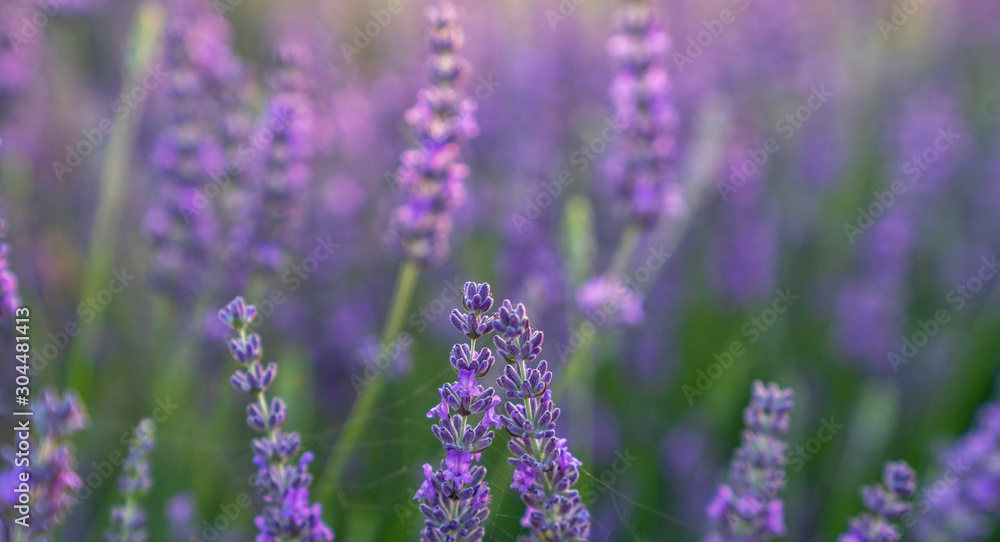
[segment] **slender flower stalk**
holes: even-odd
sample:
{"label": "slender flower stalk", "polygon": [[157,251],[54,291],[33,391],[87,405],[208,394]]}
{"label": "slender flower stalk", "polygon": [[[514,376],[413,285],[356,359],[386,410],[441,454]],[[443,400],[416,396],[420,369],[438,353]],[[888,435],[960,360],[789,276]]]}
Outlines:
{"label": "slender flower stalk", "polygon": [[406,112],[406,119],[419,145],[404,152],[396,176],[397,185],[404,191],[405,201],[392,212],[388,243],[407,260],[428,264],[441,263],[448,255],[448,236],[451,229],[451,214],[465,202],[466,195],[464,183],[469,173],[469,167],[460,160],[463,142],[479,134],[475,115],[476,103],[466,96],[463,86],[469,75],[470,68],[466,60],[459,55],[464,39],[459,8],[447,0],[440,0],[424,10],[431,50],[428,66],[429,86],[419,92],[416,104]]}
{"label": "slender flower stalk", "polygon": [[838,542],[897,542],[902,539],[901,529],[893,523],[902,519],[910,513],[912,506],[909,500],[914,494],[916,489],[916,476],[914,470],[904,461],[898,462],[887,462],[884,467],[883,484],[862,488],[861,493],[863,501],[869,513],[864,513],[850,520],[848,532],[838,536]]}
{"label": "slender flower stalk", "polygon": [[10,244],[5,242],[7,231],[7,224],[2,215],[0,215],[0,322],[5,322],[14,315],[16,311],[21,305],[21,300],[19,292],[19,283],[17,275],[10,269]]}
{"label": "slender flower stalk", "polygon": [[1000,470],[997,466],[1000,455],[1000,403],[990,402],[979,409],[974,427],[940,457],[939,462],[941,473],[939,481],[927,486],[935,489],[934,498],[929,500],[929,508],[918,520],[914,533],[915,539],[921,542],[977,542],[989,539],[1000,520]]}
{"label": "slender flower stalk", "polygon": [[787,531],[784,522],[783,501],[777,496],[785,486],[785,451],[788,445],[780,439],[788,430],[790,412],[793,406],[793,390],[781,389],[775,382],[765,386],[761,381],[754,381],[752,388],[751,402],[744,412],[745,429],[742,436],[742,444],[736,451],[730,467],[729,483],[720,485],[715,496],[706,507],[706,515],[714,523],[713,532],[704,538],[704,542],[761,542],[785,535]]}
{"label": "slender flower stalk", "polygon": [[[485,533],[483,524],[488,516],[491,497],[485,478],[486,469],[478,464],[482,451],[492,443],[494,436],[493,428],[500,428],[500,422],[494,410],[501,401],[492,388],[482,389],[477,380],[486,377],[496,360],[488,347],[477,350],[477,340],[486,336],[492,331],[493,316],[488,314],[493,304],[489,285],[469,282],[464,286],[463,311],[456,309],[450,315],[452,325],[470,339],[470,344],[454,344],[449,360],[459,379],[455,382],[445,384],[438,389],[441,402],[427,413],[428,418],[439,418],[432,430],[447,452],[437,471],[431,464],[423,464],[425,480],[414,496],[426,520],[421,535],[422,542],[473,542],[483,540]],[[474,426],[470,418],[482,414]]]}
{"label": "slender flower stalk", "polygon": [[507,447],[514,456],[508,460],[515,468],[511,488],[518,490],[527,508],[520,524],[530,529],[529,542],[588,540],[590,532],[590,515],[574,485],[579,479],[580,462],[569,452],[566,439],[559,439],[554,428],[561,412],[552,402],[552,392],[548,388],[553,376],[544,360],[533,367],[528,367],[539,357],[544,337],[543,332],[532,329],[523,304],[514,305],[506,299],[493,319],[494,343],[498,353],[507,363],[497,384],[512,401],[504,404],[506,415],[500,415],[500,422],[512,437]]}
{"label": "slender flower stalk", "polygon": [[[83,485],[83,481],[74,469],[75,455],[73,447],[67,440],[70,436],[90,424],[85,407],[75,392],[69,390],[61,397],[54,389],[47,389],[33,407],[34,415],[33,442],[31,446],[30,465],[17,466],[14,450],[8,449],[3,452],[4,469],[0,474],[0,540],[12,542],[30,542],[43,539],[63,521],[71,508],[79,501],[74,495]],[[25,514],[14,509],[23,493],[17,490],[25,479],[29,480],[31,511],[27,527],[15,524],[15,520]]]}
{"label": "slender flower stalk", "polygon": [[243,368],[233,374],[230,381],[235,388],[249,394],[253,401],[247,407],[247,424],[264,436],[253,440],[254,463],[258,470],[254,481],[264,496],[264,510],[254,520],[259,532],[256,542],[328,542],[333,540],[335,533],[323,522],[321,503],[309,503],[309,486],[312,480],[308,467],[315,456],[307,451],[299,455],[301,439],[298,433],[283,431],[288,409],[279,397],[268,399],[266,392],[277,375],[277,365],[273,362],[262,365],[263,350],[259,335],[249,330],[256,313],[256,307],[245,303],[242,297],[237,297],[218,312],[220,319],[236,333],[228,342],[231,357]]}
{"label": "slender flower stalk", "polygon": [[110,542],[143,542],[148,540],[148,533],[146,529],[147,517],[139,502],[151,490],[153,482],[151,478],[149,456],[155,444],[155,424],[151,419],[147,418],[142,420],[136,428],[129,446],[129,451],[119,483],[119,488],[125,499],[124,504],[112,506],[110,514],[110,527],[105,534],[105,541]]}

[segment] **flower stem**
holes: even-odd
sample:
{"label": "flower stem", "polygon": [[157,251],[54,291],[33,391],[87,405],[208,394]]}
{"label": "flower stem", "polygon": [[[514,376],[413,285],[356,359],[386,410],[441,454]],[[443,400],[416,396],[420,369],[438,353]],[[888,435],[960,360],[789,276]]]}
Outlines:
{"label": "flower stem", "polygon": [[[327,464],[316,485],[317,496],[320,502],[329,502],[340,483],[341,476],[362,433],[365,421],[371,413],[386,384],[384,378],[377,377],[361,390],[353,405],[343,426],[343,433],[336,445]],[[419,266],[411,261],[406,261],[400,267],[390,308],[381,339],[381,347],[386,348],[401,331],[404,317],[411,303],[420,272]]]}

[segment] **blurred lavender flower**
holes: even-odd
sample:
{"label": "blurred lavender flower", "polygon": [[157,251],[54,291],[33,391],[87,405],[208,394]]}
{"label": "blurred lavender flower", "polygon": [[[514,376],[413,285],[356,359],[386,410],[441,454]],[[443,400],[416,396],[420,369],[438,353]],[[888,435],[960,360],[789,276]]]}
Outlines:
{"label": "blurred lavender flower", "polygon": [[927,486],[936,489],[933,495],[927,502],[927,511],[920,517],[914,532],[915,539],[921,542],[973,542],[987,540],[995,530],[1000,514],[1000,471],[997,467],[1000,463],[1000,403],[992,402],[981,407],[977,413],[974,427],[939,458],[939,466],[942,473],[938,482]]}
{"label": "blurred lavender flower", "polygon": [[307,468],[315,456],[307,451],[299,455],[301,439],[298,433],[282,431],[288,412],[285,404],[278,396],[268,400],[266,392],[276,377],[277,365],[271,361],[265,368],[261,363],[263,352],[260,337],[249,329],[257,311],[255,306],[246,304],[242,297],[238,297],[219,311],[219,318],[236,333],[227,343],[233,359],[245,369],[237,370],[229,380],[234,387],[247,393],[255,400],[247,406],[247,424],[264,436],[253,441],[254,463],[258,470],[254,481],[264,495],[264,510],[254,520],[259,532],[256,542],[311,542],[332,541],[335,533],[322,521],[322,504],[309,502],[309,486],[313,480]]}
{"label": "blurred lavender flower", "polygon": [[17,275],[11,270],[9,257],[10,253],[10,244],[5,241],[7,233],[7,224],[2,215],[0,215],[0,322],[5,322],[15,314],[17,309],[21,306],[21,300],[19,292],[19,283]]}
{"label": "blurred lavender flower", "polygon": [[197,528],[195,520],[195,516],[197,505],[195,498],[189,493],[177,493],[169,498],[164,505],[164,516],[169,526],[170,538],[173,540],[187,540],[193,536],[196,536]]}
{"label": "blurred lavender flower", "polygon": [[[454,327],[470,339],[470,345],[455,344],[450,355],[450,364],[458,375],[458,382],[447,383],[438,390],[441,402],[427,413],[428,418],[438,417],[438,423],[431,428],[447,452],[437,471],[429,464],[423,464],[425,480],[414,496],[427,520],[421,534],[422,542],[459,541],[478,542],[486,536],[483,524],[488,516],[492,498],[485,480],[486,469],[478,464],[482,451],[492,443],[494,431],[500,424],[494,410],[501,400],[491,388],[483,389],[476,381],[488,374],[495,360],[489,347],[476,351],[476,341],[492,332],[493,317],[488,314],[493,304],[489,285],[469,282],[465,286],[462,302],[464,310],[453,309],[450,319]],[[476,425],[469,423],[470,416],[483,414]]]}
{"label": "blurred lavender flower", "polygon": [[884,468],[883,485],[870,486],[862,489],[861,494],[865,505],[870,513],[865,513],[850,520],[849,531],[838,537],[838,542],[898,542],[902,537],[900,530],[893,522],[901,519],[911,511],[911,504],[907,501],[916,491],[916,476],[914,470],[904,461],[899,462],[887,462]]}
{"label": "blurred lavender flower", "polygon": [[636,326],[642,324],[645,320],[645,314],[642,306],[643,300],[642,294],[630,289],[622,280],[614,281],[602,275],[589,280],[578,288],[576,299],[579,309],[590,317],[594,322],[603,322],[609,320],[614,324],[622,324],[630,326]]}
{"label": "blurred lavender flower", "polygon": [[754,381],[752,388],[751,402],[742,415],[747,428],[743,432],[741,445],[735,452],[730,468],[729,483],[720,485],[715,496],[706,507],[706,514],[714,524],[713,532],[705,538],[703,542],[735,542],[766,541],[786,534],[782,500],[777,497],[785,485],[785,451],[787,444],[780,439],[789,428],[789,414],[793,406],[793,390],[781,389],[775,382],[765,386],[761,381]]}
{"label": "blurred lavender flower", "polygon": [[511,488],[518,490],[527,508],[520,524],[531,531],[527,540],[538,542],[551,540],[574,541],[588,540],[590,533],[590,515],[577,490],[572,488],[579,479],[578,467],[583,464],[569,452],[566,439],[557,438],[555,426],[561,412],[554,404],[548,387],[552,379],[547,362],[542,360],[534,367],[527,366],[538,358],[544,338],[543,332],[532,329],[523,303],[514,307],[509,300],[505,300],[493,320],[495,347],[507,364],[497,383],[508,397],[520,401],[504,403],[506,414],[499,417],[499,421],[512,437],[507,446],[513,457],[507,460],[515,467]]}
{"label": "blurred lavender flower", "polygon": [[[83,485],[83,481],[74,469],[75,455],[72,445],[66,442],[69,436],[86,427],[89,423],[85,407],[75,392],[67,391],[61,398],[55,389],[46,389],[40,400],[34,403],[33,408],[35,423],[31,434],[35,441],[31,446],[30,467],[15,466],[14,450],[8,449],[3,452],[4,469],[0,474],[0,540],[34,540],[47,534],[64,520],[68,512],[78,501],[75,494]],[[14,525],[14,519],[23,515],[13,510],[20,494],[16,491],[23,473],[27,473],[31,483],[30,501],[32,505],[28,529]],[[13,537],[15,530],[21,538]]]}
{"label": "blurred lavender flower", "polygon": [[682,211],[684,203],[675,168],[676,152],[675,130],[678,124],[678,116],[672,100],[673,85],[664,65],[672,46],[671,39],[661,27],[654,10],[646,0],[626,0],[620,11],[621,31],[608,41],[608,51],[618,67],[618,72],[611,84],[610,94],[615,106],[616,123],[624,128],[624,140],[619,153],[609,161],[608,168],[617,195],[627,206],[631,219],[646,230],[652,228],[663,214],[676,215]]}
{"label": "blurred lavender flower", "polygon": [[119,489],[125,498],[124,504],[112,506],[110,514],[111,519],[110,527],[105,534],[105,541],[110,542],[143,542],[149,538],[145,526],[148,518],[138,502],[150,491],[153,483],[150,474],[149,456],[155,444],[155,423],[147,417],[138,424],[129,446],[129,452],[124,465],[122,476],[119,480]]}
{"label": "blurred lavender flower", "polygon": [[409,260],[431,264],[441,263],[448,254],[448,237],[451,227],[451,213],[465,202],[466,194],[464,183],[469,171],[468,166],[461,162],[460,152],[464,141],[479,134],[475,116],[476,103],[467,97],[462,87],[468,78],[469,66],[459,54],[464,39],[459,8],[447,0],[442,0],[424,10],[432,53],[428,67],[431,85],[419,92],[416,105],[406,112],[406,119],[418,142],[418,147],[403,152],[395,180],[405,193],[405,202],[393,210],[387,242]]}

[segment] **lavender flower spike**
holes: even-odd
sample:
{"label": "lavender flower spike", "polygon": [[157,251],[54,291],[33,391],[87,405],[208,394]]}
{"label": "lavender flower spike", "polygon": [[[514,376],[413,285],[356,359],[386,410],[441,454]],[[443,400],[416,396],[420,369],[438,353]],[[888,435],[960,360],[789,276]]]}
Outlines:
{"label": "lavender flower spike", "polygon": [[451,228],[451,215],[465,200],[465,182],[469,167],[461,161],[460,153],[463,142],[479,134],[475,116],[475,102],[467,97],[462,87],[468,77],[469,69],[467,62],[459,55],[464,40],[459,9],[447,0],[442,0],[424,10],[432,53],[428,65],[430,86],[420,91],[415,105],[407,111],[405,117],[420,145],[404,152],[396,176],[397,185],[405,192],[405,201],[392,212],[387,242],[406,259],[426,264],[440,263],[448,254],[447,238]]}
{"label": "lavender flower spike", "polygon": [[870,511],[851,519],[848,532],[838,536],[838,542],[897,542],[903,538],[900,529],[892,522],[900,520],[910,513],[912,506],[908,500],[914,495],[916,488],[916,476],[914,470],[905,461],[887,462],[884,467],[883,485],[864,487],[861,492],[865,507]]}
{"label": "lavender flower spike", "polygon": [[919,520],[913,533],[915,539],[921,542],[977,542],[989,539],[1000,519],[1000,472],[997,468],[997,459],[1000,455],[1000,403],[994,401],[981,407],[977,413],[973,429],[964,435],[940,457],[939,462],[941,472],[938,483],[927,485],[935,488],[934,499],[928,499],[929,507]]}
{"label": "lavender flower spike", "polygon": [[[87,426],[89,422],[86,410],[82,402],[74,392],[68,390],[61,398],[55,389],[46,389],[40,400],[33,405],[35,423],[32,437],[37,440],[31,445],[30,466],[23,467],[16,466],[14,451],[8,448],[3,454],[4,467],[0,474],[0,540],[13,541],[35,540],[49,533],[63,521],[69,511],[78,501],[74,494],[83,487],[83,481],[74,469],[75,457],[72,445],[67,442],[68,437]],[[28,529],[15,526],[14,520],[24,514],[15,512],[14,506],[18,504],[20,494],[15,491],[25,474],[32,482],[30,500],[32,507]]]}
{"label": "lavender flower spike", "polygon": [[671,80],[664,65],[671,48],[671,39],[660,27],[655,12],[646,0],[626,0],[620,11],[621,31],[609,40],[607,48],[619,70],[608,90],[615,107],[616,122],[624,127],[623,143],[607,166],[616,194],[626,205],[633,222],[645,229],[653,228],[663,213],[675,215],[683,211],[683,198],[675,170],[676,146],[675,138],[678,116],[673,104]]}
{"label": "lavender flower spike", "polygon": [[506,391],[506,396],[520,401],[505,403],[506,416],[500,416],[501,423],[512,437],[507,447],[514,456],[508,460],[515,468],[511,488],[518,489],[527,508],[520,525],[530,529],[529,542],[554,541],[584,541],[590,537],[590,515],[574,485],[579,479],[578,467],[583,464],[569,452],[566,440],[557,437],[555,425],[561,411],[554,406],[548,386],[552,379],[546,360],[533,364],[541,352],[543,333],[532,329],[523,304],[514,305],[505,299],[492,323],[498,335],[493,339],[498,352],[507,363],[503,374],[497,381],[498,386]]}
{"label": "lavender flower spike", "polygon": [[21,304],[19,292],[19,283],[17,277],[10,268],[9,259],[10,245],[3,241],[7,234],[6,223],[0,214],[0,322],[3,322],[14,315]]}
{"label": "lavender flower spike", "polygon": [[752,386],[751,402],[744,412],[744,422],[747,427],[743,432],[741,445],[736,451],[730,467],[729,483],[720,485],[716,495],[706,507],[706,514],[714,525],[713,532],[704,538],[704,542],[760,542],[786,535],[782,500],[776,497],[785,486],[785,451],[787,444],[780,439],[788,430],[790,412],[793,406],[793,390],[781,389],[775,382],[765,386],[761,381],[755,381]]}
{"label": "lavender flower spike", "polygon": [[147,418],[142,420],[135,429],[129,448],[129,452],[123,470],[123,474],[119,481],[119,488],[125,498],[124,504],[113,506],[111,510],[111,525],[105,534],[105,541],[110,542],[145,542],[148,538],[148,533],[145,528],[147,518],[138,501],[149,492],[152,486],[150,471],[149,455],[155,445],[155,423]]}
{"label": "lavender flower spike", "polygon": [[[415,496],[426,519],[421,535],[421,542],[474,542],[482,540],[485,534],[483,524],[488,516],[491,496],[485,480],[486,469],[478,464],[482,451],[490,445],[494,437],[492,429],[501,426],[494,410],[501,401],[492,388],[484,389],[476,381],[488,374],[495,361],[489,347],[476,351],[476,341],[492,331],[493,316],[488,315],[493,303],[489,285],[469,282],[465,286],[462,311],[455,309],[450,316],[454,327],[470,339],[470,344],[455,344],[450,355],[450,364],[458,375],[458,382],[444,384],[438,391],[442,401],[426,414],[440,420],[431,428],[447,452],[437,471],[429,464],[422,465],[425,479]],[[470,418],[481,414],[474,426]]]}
{"label": "lavender flower spike", "polygon": [[264,496],[264,510],[254,520],[259,532],[255,542],[331,542],[335,533],[323,522],[321,504],[310,504],[308,488],[312,480],[308,467],[314,456],[308,451],[299,455],[301,439],[298,433],[282,431],[288,412],[284,402],[276,397],[268,400],[266,392],[276,377],[277,365],[272,362],[262,366],[263,352],[259,335],[250,331],[250,326],[257,313],[255,306],[246,304],[242,297],[237,297],[218,312],[220,319],[236,333],[228,344],[233,359],[244,368],[235,372],[230,380],[234,387],[249,394],[254,400],[247,406],[247,424],[264,435],[253,441],[254,463],[258,469],[255,482]]}

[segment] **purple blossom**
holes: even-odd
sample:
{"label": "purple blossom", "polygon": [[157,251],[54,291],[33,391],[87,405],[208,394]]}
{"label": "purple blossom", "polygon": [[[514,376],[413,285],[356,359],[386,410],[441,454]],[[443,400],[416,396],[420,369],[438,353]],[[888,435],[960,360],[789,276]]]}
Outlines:
{"label": "purple blossom", "polygon": [[706,514],[713,524],[713,531],[705,538],[705,542],[735,542],[764,541],[785,535],[787,531],[783,516],[783,502],[777,497],[785,484],[785,455],[786,443],[780,439],[788,430],[790,412],[793,406],[792,389],[782,389],[773,383],[766,385],[756,380],[752,387],[751,402],[744,412],[744,422],[747,428],[743,433],[741,446],[736,450],[731,464],[728,483],[720,485],[715,496],[706,507]]}
{"label": "purple blossom", "polygon": [[[482,451],[490,445],[494,437],[493,429],[500,426],[494,409],[501,401],[492,388],[483,389],[476,380],[485,377],[494,363],[494,357],[488,348],[476,350],[476,341],[492,331],[493,316],[487,315],[493,304],[489,285],[468,282],[464,288],[461,311],[457,309],[450,314],[454,327],[470,339],[470,344],[455,344],[449,357],[449,363],[458,376],[458,382],[444,384],[439,390],[440,402],[426,415],[439,421],[431,428],[447,452],[437,471],[429,464],[423,464],[424,480],[414,499],[420,502],[420,510],[426,518],[425,526],[421,533],[421,541],[461,540],[481,541],[486,533],[482,525],[488,516],[491,498],[487,484],[483,481],[486,471],[478,462]],[[474,426],[470,418],[480,414],[481,418]]]}
{"label": "purple blossom", "polygon": [[927,500],[929,506],[919,518],[913,534],[916,540],[923,542],[974,542],[987,540],[995,530],[1000,513],[1000,473],[997,469],[997,459],[1000,455],[1000,403],[992,402],[981,407],[977,413],[973,428],[957,440],[939,459],[940,476],[938,481],[926,487],[935,489],[933,496]]}
{"label": "purple blossom", "polygon": [[645,313],[643,307],[643,296],[620,280],[612,280],[602,275],[591,279],[582,285],[577,292],[576,298],[579,309],[595,321],[602,321],[609,320],[616,324],[635,326],[642,324],[645,320]]}
{"label": "purple blossom", "polygon": [[148,533],[145,528],[148,518],[138,502],[152,489],[149,456],[155,444],[155,423],[148,418],[139,422],[129,446],[129,452],[123,468],[123,473],[119,481],[119,488],[125,498],[124,504],[112,506],[110,514],[111,519],[110,527],[105,534],[105,541],[110,542],[143,542],[148,539]]}
{"label": "purple blossom", "polygon": [[7,224],[0,214],[0,322],[6,322],[15,315],[22,302],[19,293],[19,282],[17,276],[10,267],[10,244],[2,241],[6,238]]}
{"label": "purple blossom", "polygon": [[683,211],[683,195],[677,179],[675,131],[679,122],[672,98],[673,85],[665,67],[665,61],[672,47],[671,39],[661,27],[654,10],[646,0],[626,0],[620,11],[620,31],[608,41],[608,51],[619,69],[609,91],[615,107],[616,124],[624,128],[620,151],[607,165],[617,196],[626,204],[633,222],[646,229],[652,228],[664,213],[676,215]]}
{"label": "purple blossom", "polygon": [[862,488],[861,493],[863,502],[870,513],[864,513],[850,520],[848,531],[838,537],[838,542],[897,542],[902,539],[901,529],[892,522],[900,520],[910,513],[911,507],[909,500],[916,490],[916,475],[912,468],[904,461],[888,462],[884,465],[883,484]]}
{"label": "purple blossom", "polygon": [[476,107],[474,101],[466,97],[463,86],[469,75],[469,65],[459,54],[464,40],[459,8],[446,0],[442,0],[426,8],[425,14],[432,53],[427,67],[431,85],[418,93],[417,102],[406,114],[405,118],[419,145],[403,152],[395,183],[404,191],[405,201],[392,212],[388,243],[408,260],[431,264],[440,263],[448,254],[448,237],[451,227],[451,214],[465,202],[465,181],[470,169],[461,160],[460,152],[464,141],[479,134],[474,114]]}
{"label": "purple blossom", "polygon": [[590,533],[590,515],[577,490],[573,487],[579,479],[579,462],[569,452],[566,439],[557,438],[555,426],[561,411],[555,407],[548,385],[552,378],[546,360],[539,361],[535,367],[529,367],[538,357],[544,337],[542,332],[531,329],[524,304],[515,305],[505,299],[494,320],[497,335],[494,339],[498,349],[508,353],[503,355],[507,365],[497,384],[509,397],[520,399],[520,404],[509,402],[505,404],[506,415],[500,415],[500,421],[511,436],[508,447],[513,456],[507,460],[515,467],[512,488],[518,489],[527,508],[521,524],[530,530],[528,540],[539,542],[546,540],[587,540]]}
{"label": "purple blossom", "polygon": [[246,392],[255,400],[247,406],[247,424],[264,435],[252,441],[253,461],[258,470],[254,481],[264,496],[264,508],[254,521],[259,531],[256,542],[279,542],[290,540],[301,542],[333,541],[334,533],[322,520],[322,506],[318,503],[310,505],[308,488],[313,480],[308,468],[314,457],[309,450],[299,455],[301,439],[298,433],[282,431],[287,415],[287,408],[282,400],[276,397],[268,401],[265,393],[277,374],[277,366],[272,362],[264,369],[261,363],[263,353],[258,335],[249,330],[257,308],[246,304],[242,297],[237,297],[219,312],[219,318],[236,333],[230,344],[230,350],[235,360],[244,368],[236,371],[231,380],[235,388]]}

